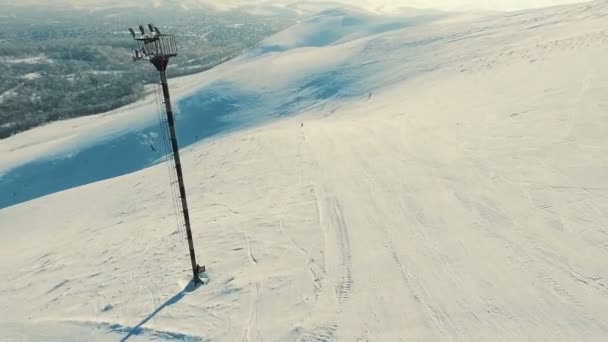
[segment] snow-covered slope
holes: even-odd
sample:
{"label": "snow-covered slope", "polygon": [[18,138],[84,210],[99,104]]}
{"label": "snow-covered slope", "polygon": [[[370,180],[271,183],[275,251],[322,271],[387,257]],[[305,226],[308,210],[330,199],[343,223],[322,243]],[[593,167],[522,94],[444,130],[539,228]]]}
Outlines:
{"label": "snow-covered slope", "polygon": [[[240,341],[397,341],[401,340],[602,341],[608,333],[608,273],[604,262],[608,253],[607,141],[608,71],[608,1],[499,15],[466,21],[448,20],[377,30],[379,17],[367,17],[348,11],[327,13],[264,42],[260,48],[199,78],[197,88],[182,93],[180,121],[188,121],[190,113],[229,109],[226,119],[259,123],[197,143],[183,152],[197,254],[208,269],[210,283],[194,292],[186,289],[189,263],[186,244],[176,230],[166,165],[157,165],[132,174],[57,193],[0,210],[0,330],[3,339],[45,341],[185,340]],[[54,141],[50,148],[36,136],[57,136],[70,122],[52,124],[0,142],[3,165],[21,164],[36,152],[64,154],[66,143]],[[135,121],[128,113],[76,121],[94,133],[106,124],[138,130],[146,121],[144,110]],[[343,20],[363,20],[363,31],[350,30]],[[334,38],[315,44],[315,32],[331,32]],[[103,136],[85,143],[95,145]],[[11,164],[12,155],[22,160]]]}
{"label": "snow-covered slope", "polygon": [[[293,6],[304,9],[314,5],[318,8],[327,7],[343,6],[345,5],[358,7],[372,12],[385,13],[398,13],[409,8],[417,8],[438,9],[452,11],[483,10],[492,10],[507,11],[582,2],[584,0],[511,0],[507,1],[501,0],[282,0],[227,0],[220,2],[201,0],[191,0],[186,2],[191,6],[198,4],[206,4],[221,9],[240,8],[254,5],[259,8],[266,6],[282,6],[289,7]],[[184,2],[183,0],[175,0],[177,1]]]}
{"label": "snow-covered slope", "polygon": [[[263,42],[248,54],[214,69],[210,72],[178,80],[173,94],[183,100],[175,102],[180,115],[178,126],[182,146],[187,146],[228,130],[295,113],[305,108],[321,105],[335,95],[355,96],[363,90],[357,83],[365,80],[356,77],[359,68],[357,64],[348,64],[348,59],[363,49],[363,45],[351,42],[355,39],[422,23],[423,18],[384,18],[352,10],[335,10],[323,12],[307,21]],[[6,141],[0,148],[6,158],[0,157],[0,174],[5,173],[0,191],[12,195],[0,197],[0,208],[77,186],[129,173],[154,164],[163,158],[163,137],[154,114],[153,97],[143,105],[127,111],[116,111],[99,116],[52,124],[56,129],[35,130]],[[353,69],[349,72],[339,72],[340,68]],[[41,173],[53,177],[40,177]],[[319,47],[323,47],[323,53],[319,53]]]}

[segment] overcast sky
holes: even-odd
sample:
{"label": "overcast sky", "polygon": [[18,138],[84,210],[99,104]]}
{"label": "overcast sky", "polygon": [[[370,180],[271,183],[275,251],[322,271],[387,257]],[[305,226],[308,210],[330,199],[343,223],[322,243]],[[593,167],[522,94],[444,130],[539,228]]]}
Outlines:
{"label": "overcast sky", "polygon": [[188,6],[192,6],[198,3],[210,4],[214,6],[224,7],[228,6],[232,7],[244,4],[250,5],[279,4],[283,5],[296,2],[336,2],[360,6],[368,9],[388,11],[400,7],[411,7],[432,8],[448,10],[468,10],[472,9],[485,10],[511,10],[555,5],[579,2],[585,2],[581,0],[20,0],[16,1],[10,0],[0,0],[0,4],[19,5],[42,5],[89,7],[98,7],[117,6],[122,7],[126,5],[150,6],[157,5],[161,2],[183,3]]}
{"label": "overcast sky", "polygon": [[584,2],[580,0],[498,0],[391,0],[387,0],[384,2],[401,3],[408,3],[414,6],[434,7],[448,9],[467,9],[471,8],[497,10],[508,10],[529,8],[536,7],[540,7],[571,3]]}

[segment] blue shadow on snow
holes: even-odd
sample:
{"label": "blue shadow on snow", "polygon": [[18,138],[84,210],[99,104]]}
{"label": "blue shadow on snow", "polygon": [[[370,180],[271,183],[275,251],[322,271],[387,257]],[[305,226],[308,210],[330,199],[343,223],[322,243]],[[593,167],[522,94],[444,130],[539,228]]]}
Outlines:
{"label": "blue shadow on snow", "polygon": [[156,337],[164,337],[172,340],[189,341],[202,341],[201,338],[184,334],[164,331],[160,331],[144,328],[143,326],[152,319],[165,308],[177,304],[185,295],[194,291],[197,288],[191,280],[185,288],[166,301],[147,316],[134,327],[129,327],[118,324],[108,326],[108,333],[112,332],[115,333],[127,333],[119,342],[124,342],[130,339],[131,337],[140,335],[147,333]]}
{"label": "blue shadow on snow", "polygon": [[[71,154],[51,159],[42,158],[10,170],[0,178],[0,209],[57,192],[95,182],[131,173],[156,164],[164,159],[166,150],[163,138],[164,131],[157,122],[122,134],[118,134],[89,146],[84,147]],[[213,85],[197,94],[181,101],[177,104],[176,128],[181,149],[204,139],[209,138],[238,126],[238,122],[232,120],[230,115],[236,112],[253,98],[251,94],[238,94],[223,83]]]}
{"label": "blue shadow on snow", "polygon": [[[192,96],[179,101],[177,105],[176,126],[180,148],[184,148],[202,140],[236,129],[241,128],[323,105],[323,100],[363,95],[359,82],[353,75],[353,69],[357,66],[344,66],[335,70],[312,75],[303,82],[278,94],[272,93],[264,94],[240,91],[233,85],[222,82],[214,83]],[[140,127],[84,147],[70,155],[54,158],[42,158],[10,170],[0,178],[0,209],[64,190],[131,173],[151,166],[163,161],[166,154],[163,139],[164,132],[158,123],[152,123],[144,127]],[[269,100],[262,104],[262,96]]]}

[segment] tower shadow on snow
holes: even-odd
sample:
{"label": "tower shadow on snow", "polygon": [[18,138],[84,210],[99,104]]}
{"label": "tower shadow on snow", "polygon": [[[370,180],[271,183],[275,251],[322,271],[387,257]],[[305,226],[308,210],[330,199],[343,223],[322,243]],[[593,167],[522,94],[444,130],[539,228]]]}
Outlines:
{"label": "tower shadow on snow", "polygon": [[[126,333],[128,334],[119,341],[121,342],[128,341],[131,337],[141,335],[145,330],[144,325],[152,319],[165,308],[177,304],[187,294],[195,291],[197,287],[192,280],[190,281],[185,288],[170,298],[152,312],[136,325],[132,327],[127,327],[120,325],[114,325],[110,326],[108,332],[121,333]],[[175,334],[164,332],[164,334],[173,335],[178,335],[180,334]]]}

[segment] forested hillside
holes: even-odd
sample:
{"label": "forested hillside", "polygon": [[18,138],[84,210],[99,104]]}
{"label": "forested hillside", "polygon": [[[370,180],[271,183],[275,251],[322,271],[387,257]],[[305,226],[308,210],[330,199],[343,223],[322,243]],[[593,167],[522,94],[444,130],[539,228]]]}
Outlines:
{"label": "forested hillside", "polygon": [[155,82],[157,75],[147,63],[133,63],[131,59],[132,40],[126,28],[141,23],[154,22],[163,30],[177,35],[180,47],[180,55],[172,63],[169,75],[174,77],[203,71],[237,55],[269,35],[292,24],[295,18],[269,18],[234,11],[217,13],[176,9],[79,11],[37,10],[30,8],[3,8],[0,12],[0,102],[0,139],[16,133],[51,121],[107,111],[134,101],[144,93],[144,85]]}

